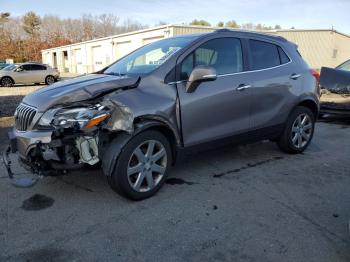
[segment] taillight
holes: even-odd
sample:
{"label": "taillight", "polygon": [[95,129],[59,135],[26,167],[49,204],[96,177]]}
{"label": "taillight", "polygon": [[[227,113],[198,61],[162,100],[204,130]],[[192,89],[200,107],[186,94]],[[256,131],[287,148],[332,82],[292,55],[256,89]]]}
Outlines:
{"label": "taillight", "polygon": [[318,85],[320,81],[320,73],[317,71],[313,69],[310,70],[311,73],[315,78],[317,82]]}

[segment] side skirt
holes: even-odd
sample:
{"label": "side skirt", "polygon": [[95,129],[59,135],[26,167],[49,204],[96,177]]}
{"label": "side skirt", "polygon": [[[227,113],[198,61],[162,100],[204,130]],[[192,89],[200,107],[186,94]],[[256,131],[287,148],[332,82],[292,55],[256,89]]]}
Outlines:
{"label": "side skirt", "polygon": [[284,124],[280,124],[275,126],[259,129],[245,133],[218,139],[212,141],[199,144],[187,147],[179,148],[177,150],[177,163],[183,161],[186,157],[186,155],[208,150],[225,146],[230,145],[235,145],[248,144],[256,142],[267,139],[278,139],[282,133],[284,128]]}

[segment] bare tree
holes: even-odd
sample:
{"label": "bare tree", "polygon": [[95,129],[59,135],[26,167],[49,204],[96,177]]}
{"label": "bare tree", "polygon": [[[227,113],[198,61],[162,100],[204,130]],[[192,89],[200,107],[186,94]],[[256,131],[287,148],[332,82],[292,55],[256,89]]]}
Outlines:
{"label": "bare tree", "polygon": [[23,25],[22,25],[24,30],[30,37],[34,37],[37,36],[40,29],[41,21],[40,17],[33,12],[32,11],[25,14],[22,19]]}

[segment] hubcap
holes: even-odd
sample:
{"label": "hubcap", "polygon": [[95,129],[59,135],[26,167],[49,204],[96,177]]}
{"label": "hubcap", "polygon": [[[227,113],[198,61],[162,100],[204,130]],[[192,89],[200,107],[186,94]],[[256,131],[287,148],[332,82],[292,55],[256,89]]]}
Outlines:
{"label": "hubcap", "polygon": [[293,124],[292,126],[291,137],[293,145],[297,148],[301,148],[305,146],[309,141],[311,137],[313,126],[313,124],[311,118],[306,114],[300,114],[296,119]]}
{"label": "hubcap", "polygon": [[135,149],[132,154],[129,161],[127,170],[127,174],[129,183],[134,190],[140,192],[146,192],[152,189],[157,186],[162,179],[165,173],[167,164],[167,155],[166,151],[164,147],[159,141],[153,140],[149,140],[144,142]]}

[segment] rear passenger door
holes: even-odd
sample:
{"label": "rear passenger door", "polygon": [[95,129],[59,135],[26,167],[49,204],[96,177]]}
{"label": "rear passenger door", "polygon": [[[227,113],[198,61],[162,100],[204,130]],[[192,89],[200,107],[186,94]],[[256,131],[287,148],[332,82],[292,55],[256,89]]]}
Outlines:
{"label": "rear passenger door", "polygon": [[[242,73],[244,69],[243,54],[241,41],[239,38],[227,37],[225,38],[217,38],[206,41],[194,50],[183,59],[178,66],[181,80],[177,85],[180,103],[182,133],[185,146],[190,146],[233,135],[245,132],[249,129],[249,111],[251,102],[249,89],[239,88],[249,83],[249,79],[246,74]],[[186,83],[193,69],[200,65],[204,65],[216,68],[217,78],[215,81],[207,82],[202,82],[193,93],[186,93]]]}
{"label": "rear passenger door", "polygon": [[31,81],[35,83],[41,83],[45,81],[46,73],[46,66],[34,64],[32,64],[31,67],[32,76],[32,80]]}
{"label": "rear passenger door", "polygon": [[253,130],[274,126],[277,127],[284,122],[289,113],[296,96],[301,87],[300,73],[296,72],[287,53],[279,45],[264,41],[249,39],[250,74],[252,78],[251,93],[252,97],[251,120],[250,124]]}

